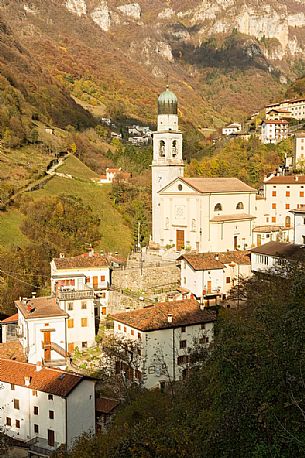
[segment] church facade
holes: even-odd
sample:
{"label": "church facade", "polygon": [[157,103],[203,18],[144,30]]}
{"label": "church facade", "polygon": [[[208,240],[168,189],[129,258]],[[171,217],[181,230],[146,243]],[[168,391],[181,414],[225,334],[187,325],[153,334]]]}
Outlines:
{"label": "church facade", "polygon": [[152,240],[161,247],[175,247],[178,252],[184,249],[195,250],[202,253],[212,251],[243,250],[252,248],[252,232],[257,214],[256,190],[235,178],[184,178],[184,166],[182,156],[182,133],[178,127],[178,102],[176,96],[168,88],[158,98],[158,129],[153,135],[152,190]]}

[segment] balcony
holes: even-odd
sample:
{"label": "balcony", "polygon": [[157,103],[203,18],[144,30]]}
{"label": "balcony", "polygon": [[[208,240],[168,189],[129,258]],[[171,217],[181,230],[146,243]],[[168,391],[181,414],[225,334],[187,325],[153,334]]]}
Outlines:
{"label": "balcony", "polygon": [[93,289],[86,286],[85,285],[83,290],[76,290],[72,287],[63,287],[58,291],[57,296],[59,300],[63,300],[67,301],[71,300],[92,299],[94,298],[94,291]]}

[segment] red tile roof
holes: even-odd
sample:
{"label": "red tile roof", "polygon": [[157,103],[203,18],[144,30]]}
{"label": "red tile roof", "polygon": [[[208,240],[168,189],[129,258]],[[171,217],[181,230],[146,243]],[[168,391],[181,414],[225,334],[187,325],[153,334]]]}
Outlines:
{"label": "red tile roof", "polygon": [[257,192],[257,190],[249,186],[236,178],[179,178],[183,181],[188,184],[201,193],[209,193],[244,192]]}
{"label": "red tile roof", "polygon": [[[119,313],[112,316],[114,320],[125,324],[141,331],[151,331],[174,328],[184,326],[212,322],[216,321],[216,311],[209,309],[205,309],[201,310],[198,302],[194,299],[186,299],[184,300],[159,303],[148,307],[124,313]],[[172,314],[172,322],[168,323],[168,314]]]}
{"label": "red tile roof", "polygon": [[90,256],[88,252],[79,256],[74,257],[70,257],[54,258],[53,260],[57,269],[65,269],[88,268],[95,268],[108,267],[109,263],[108,258],[97,253],[94,253]]}
{"label": "red tile roof", "polygon": [[262,123],[265,124],[289,124],[287,120],[266,120]]}
{"label": "red tile roof", "polygon": [[96,399],[95,408],[98,413],[106,414],[110,414],[114,409],[120,405],[120,401],[116,400],[117,399],[108,398],[102,397],[104,398],[98,398]]}
{"label": "red tile roof", "polygon": [[8,317],[1,321],[2,324],[6,324],[18,322],[18,313],[17,313],[13,315]]}
{"label": "red tile roof", "polygon": [[217,253],[209,253],[187,254],[181,256],[180,259],[184,259],[194,270],[212,270],[223,269],[225,265],[233,262],[240,265],[249,265],[251,264],[249,251],[227,251],[229,252]]}
{"label": "red tile roof", "polygon": [[281,242],[272,241],[259,247],[257,247],[251,250],[252,253],[267,255],[275,257],[283,257],[292,260],[305,261],[305,246],[297,244]]}
{"label": "red tile roof", "polygon": [[11,342],[1,343],[0,346],[0,358],[2,358],[19,361],[22,362],[26,362],[26,358],[24,353],[23,348],[19,341],[9,341]]}
{"label": "red tile roof", "polygon": [[106,172],[115,173],[121,172],[121,168],[108,168],[107,167]]}
{"label": "red tile roof", "polygon": [[257,218],[255,217],[245,213],[239,213],[241,214],[222,215],[215,216],[209,220],[212,222],[218,222],[231,221],[250,220]]}
{"label": "red tile roof", "polygon": [[56,298],[52,297],[39,297],[37,298],[33,298],[22,301],[15,301],[15,305],[20,311],[26,319],[50,317],[55,317],[60,316],[64,317],[69,316],[57,305]]}
{"label": "red tile roof", "polygon": [[0,381],[13,384],[24,387],[25,385],[25,377],[30,377],[30,383],[28,388],[31,389],[44,392],[63,397],[67,397],[72,390],[85,378],[80,375],[63,371],[57,369],[42,367],[41,370],[37,371],[36,366],[32,364],[9,360],[10,359],[0,359]]}
{"label": "red tile roof", "polygon": [[295,185],[301,184],[305,184],[305,176],[303,175],[298,175],[300,176],[294,175],[290,175],[288,176],[275,176],[265,181],[264,182],[265,185],[274,184],[297,184]]}
{"label": "red tile roof", "polygon": [[253,229],[253,232],[257,233],[262,233],[279,232],[277,231],[288,229],[283,226],[278,226],[266,225],[264,226],[258,226]]}

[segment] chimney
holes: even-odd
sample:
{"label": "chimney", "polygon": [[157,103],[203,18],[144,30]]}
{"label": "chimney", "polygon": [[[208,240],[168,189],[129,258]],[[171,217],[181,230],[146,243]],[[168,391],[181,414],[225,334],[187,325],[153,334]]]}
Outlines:
{"label": "chimney", "polygon": [[36,292],[32,292],[32,298],[35,299],[36,297],[37,292],[36,294]]}
{"label": "chimney", "polygon": [[65,259],[65,254],[64,253],[60,253],[59,256],[59,258],[63,259],[64,257]]}
{"label": "chimney", "polygon": [[36,364],[36,371],[38,372],[42,370],[42,362],[40,361],[39,360]]}
{"label": "chimney", "polygon": [[31,377],[29,376],[24,376],[24,384],[27,388],[30,384],[31,382]]}
{"label": "chimney", "polygon": [[170,313],[168,313],[168,322],[170,325],[173,321],[173,315]]}
{"label": "chimney", "polygon": [[219,261],[219,256],[218,252],[215,256],[215,260],[218,261]]}
{"label": "chimney", "polygon": [[299,178],[298,176],[295,176],[295,181],[298,182]]}
{"label": "chimney", "polygon": [[91,248],[89,250],[88,256],[89,254],[89,257],[93,257],[94,255],[94,250],[95,249]]}

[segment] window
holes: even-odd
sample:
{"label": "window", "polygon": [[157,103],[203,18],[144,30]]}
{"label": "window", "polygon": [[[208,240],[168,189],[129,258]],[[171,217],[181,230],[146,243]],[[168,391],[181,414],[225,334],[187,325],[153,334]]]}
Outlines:
{"label": "window", "polygon": [[180,349],[185,349],[187,345],[185,344],[187,343],[186,340],[181,340],[180,343]]}
{"label": "window", "polygon": [[236,209],[244,209],[244,204],[241,202],[239,202],[236,207]]}
{"label": "window", "polygon": [[70,318],[68,320],[68,328],[74,328],[74,319]]}
{"label": "window", "polygon": [[81,318],[81,327],[87,327],[87,318]]}
{"label": "window", "polygon": [[189,360],[189,356],[188,355],[184,355],[182,356],[178,356],[177,363],[178,365],[187,364]]}
{"label": "window", "polygon": [[10,386],[11,390],[15,390],[15,385],[13,384],[11,384],[11,388]]}
{"label": "window", "polygon": [[105,275],[101,275],[100,280],[101,282],[105,282]]}
{"label": "window", "polygon": [[163,141],[160,141],[159,146],[159,156],[161,157],[165,157],[165,141],[161,140]]}
{"label": "window", "polygon": [[276,203],[272,203],[272,209],[276,209]]}
{"label": "window", "polygon": [[304,197],[304,191],[300,191],[299,195],[300,193],[300,197]]}
{"label": "window", "polygon": [[18,399],[14,399],[14,409],[20,410],[18,409],[20,409],[19,400]]}
{"label": "window", "polygon": [[54,419],[54,411],[50,410],[49,411],[49,419]]}
{"label": "window", "polygon": [[48,400],[53,400],[53,395],[52,394],[48,394]]}
{"label": "window", "polygon": [[20,420],[16,420],[16,428],[18,428],[19,430],[20,426]]}
{"label": "window", "polygon": [[290,208],[290,204],[285,204],[285,209],[289,209]]}
{"label": "window", "polygon": [[291,220],[290,216],[286,216],[285,219],[285,227],[290,227],[291,225]]}
{"label": "window", "polygon": [[38,406],[34,406],[34,415],[38,415]]}
{"label": "window", "polygon": [[83,349],[87,348],[87,342],[85,341],[86,342],[82,342],[82,347]]}
{"label": "window", "polygon": [[126,326],[124,326],[124,327],[124,331],[126,334],[127,330]]}
{"label": "window", "polygon": [[37,390],[32,390],[32,396],[37,397],[38,395]]}
{"label": "window", "polygon": [[121,325],[119,323],[118,328],[118,330],[121,330]]}
{"label": "window", "polygon": [[138,333],[138,339],[141,340],[141,333]]}
{"label": "window", "polygon": [[6,424],[7,426],[11,426],[11,419],[12,418],[8,417],[6,419]]}
{"label": "window", "polygon": [[177,153],[177,142],[175,139],[172,143],[172,157],[176,157]]}
{"label": "window", "polygon": [[87,303],[84,301],[82,301],[81,304],[81,309],[84,309],[82,310],[87,309]]}
{"label": "window", "polygon": [[134,330],[132,328],[131,333],[131,335],[134,336]]}
{"label": "window", "polygon": [[226,283],[229,284],[231,283],[231,278],[230,277],[226,277]]}
{"label": "window", "polygon": [[290,191],[286,191],[286,197],[290,197]]}
{"label": "window", "polygon": [[214,208],[214,211],[222,211],[222,207],[221,203],[217,203]]}
{"label": "window", "polygon": [[102,307],[102,314],[104,317],[107,313],[107,308],[106,307]]}
{"label": "window", "polygon": [[272,196],[275,197],[276,197],[276,191],[272,191]]}
{"label": "window", "polygon": [[272,223],[276,223],[276,217],[272,217],[272,219],[271,217]]}
{"label": "window", "polygon": [[90,283],[90,277],[86,277],[86,283]]}
{"label": "window", "polygon": [[39,432],[39,428],[37,424],[34,424],[34,433],[38,434]]}
{"label": "window", "polygon": [[73,309],[73,302],[68,302],[68,311],[72,311]]}
{"label": "window", "polygon": [[181,184],[178,184],[178,190],[181,191],[182,191],[183,188]]}
{"label": "window", "polygon": [[186,326],[181,326],[181,332],[186,332]]}

